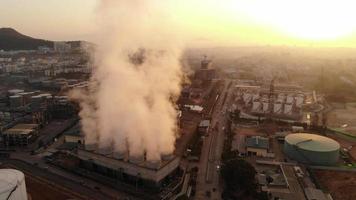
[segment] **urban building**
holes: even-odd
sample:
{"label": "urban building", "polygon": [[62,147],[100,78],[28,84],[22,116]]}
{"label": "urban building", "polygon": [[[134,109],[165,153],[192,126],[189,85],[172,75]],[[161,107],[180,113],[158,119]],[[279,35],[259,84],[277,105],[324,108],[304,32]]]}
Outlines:
{"label": "urban building", "polygon": [[269,139],[264,137],[258,136],[254,136],[246,138],[245,143],[246,143],[245,145],[247,154],[252,155],[260,156],[263,157],[267,157],[269,148]]}
{"label": "urban building", "polygon": [[3,137],[4,142],[6,146],[25,146],[29,144],[34,138],[36,135],[38,131],[38,124],[18,124],[13,127],[4,131],[2,135]]}

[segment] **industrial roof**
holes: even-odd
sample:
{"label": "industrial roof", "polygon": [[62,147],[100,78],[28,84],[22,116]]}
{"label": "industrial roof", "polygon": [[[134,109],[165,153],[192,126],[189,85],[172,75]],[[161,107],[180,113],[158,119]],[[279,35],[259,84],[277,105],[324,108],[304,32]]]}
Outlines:
{"label": "industrial roof", "polygon": [[4,134],[29,134],[34,131],[34,129],[38,127],[38,124],[18,124],[13,127],[5,131],[4,130]]}
{"label": "industrial roof", "polygon": [[285,137],[285,141],[289,143],[289,144],[296,145],[298,148],[306,150],[313,151],[325,152],[338,150],[340,147],[339,143],[334,140],[327,137],[322,136],[314,134],[304,133],[298,133],[294,134],[289,134],[289,135]]}
{"label": "industrial roof", "polygon": [[268,149],[269,147],[269,142],[268,138],[266,138],[258,136],[252,136],[254,137],[250,137],[246,138],[246,147],[258,148],[263,149]]}
{"label": "industrial roof", "polygon": [[75,124],[75,125],[65,132],[64,131],[64,135],[73,136],[79,136],[83,135],[81,133],[81,123],[79,122]]}

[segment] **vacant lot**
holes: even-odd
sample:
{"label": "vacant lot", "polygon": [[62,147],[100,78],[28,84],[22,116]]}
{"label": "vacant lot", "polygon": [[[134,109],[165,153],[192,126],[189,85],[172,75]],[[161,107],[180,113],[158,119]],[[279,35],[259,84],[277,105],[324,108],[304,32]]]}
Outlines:
{"label": "vacant lot", "polygon": [[356,105],[353,103],[347,103],[345,107],[341,108],[343,107],[336,108],[329,113],[328,116],[327,123],[329,127],[336,128],[343,128],[344,131],[351,133],[355,135],[356,135]]}
{"label": "vacant lot", "polygon": [[355,200],[356,198],[356,172],[343,172],[339,171],[321,170],[315,170],[314,172],[316,176],[317,179],[323,188],[330,192],[334,200]]}

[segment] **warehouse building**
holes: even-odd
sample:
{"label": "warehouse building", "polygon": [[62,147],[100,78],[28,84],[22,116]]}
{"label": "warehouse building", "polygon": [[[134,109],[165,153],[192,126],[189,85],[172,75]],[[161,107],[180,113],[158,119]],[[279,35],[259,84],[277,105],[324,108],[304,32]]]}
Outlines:
{"label": "warehouse building", "polygon": [[4,142],[6,146],[25,146],[29,144],[30,142],[34,140],[34,138],[38,132],[38,124],[18,124],[13,127],[4,131],[2,135],[3,137]]}
{"label": "warehouse building", "polygon": [[302,133],[296,133],[294,134],[290,134],[285,137],[284,151],[288,157],[299,162],[312,165],[332,165],[336,164],[339,159],[339,153],[340,147],[339,143],[332,139],[322,136],[316,134]]}
{"label": "warehouse building", "polygon": [[245,147],[246,145],[246,151],[248,155],[254,155],[263,157],[267,157],[268,153],[269,145],[269,139],[264,137],[258,136],[252,136],[254,137],[250,137],[246,138],[246,142]]}

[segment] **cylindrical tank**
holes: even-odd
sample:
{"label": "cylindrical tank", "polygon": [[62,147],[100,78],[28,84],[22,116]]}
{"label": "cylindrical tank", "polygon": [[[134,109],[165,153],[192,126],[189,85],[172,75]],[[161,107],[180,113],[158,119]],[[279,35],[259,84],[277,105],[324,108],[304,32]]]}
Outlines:
{"label": "cylindrical tank", "polygon": [[19,107],[23,105],[23,100],[22,96],[18,95],[14,95],[9,97],[10,101],[10,107],[14,108]]}
{"label": "cylindrical tank", "polygon": [[31,105],[30,106],[32,110],[35,110],[40,108],[41,106],[42,101],[42,97],[37,95],[36,96],[32,96],[30,100]]}
{"label": "cylindrical tank", "polygon": [[25,180],[24,174],[20,171],[12,169],[0,169],[0,199],[13,200],[27,200],[27,196]]}
{"label": "cylindrical tank", "polygon": [[334,140],[327,137],[321,136],[316,134],[302,133],[296,133],[294,134],[290,134],[285,137],[284,151],[288,157],[299,162],[308,164],[313,165],[332,165],[336,164],[339,158],[339,151],[340,147],[339,143]]}

